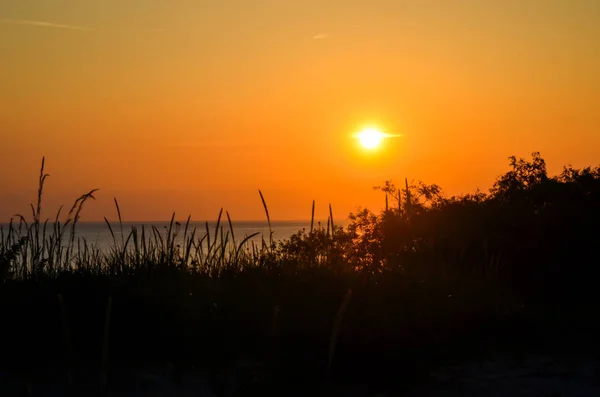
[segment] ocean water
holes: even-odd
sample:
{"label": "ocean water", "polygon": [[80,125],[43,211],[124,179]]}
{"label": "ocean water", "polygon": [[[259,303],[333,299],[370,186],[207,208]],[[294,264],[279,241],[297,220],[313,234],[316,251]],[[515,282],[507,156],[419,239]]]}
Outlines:
{"label": "ocean water", "polygon": [[[302,229],[310,230],[310,221],[272,221],[270,230],[267,221],[232,221],[233,235],[238,245],[243,239],[256,233],[259,233],[248,240],[249,243],[254,242],[260,244],[263,238],[268,242],[271,229],[273,233],[273,241],[277,242],[288,238]],[[75,231],[75,239],[83,239],[89,244],[93,244],[104,250],[114,246],[113,236],[106,222],[78,222]],[[167,234],[169,227],[169,221],[159,221],[157,222],[146,222],[122,223],[123,233],[125,240],[133,228],[137,229],[139,237],[143,226],[145,230],[146,239],[152,235],[152,226],[156,228],[164,238]],[[206,222],[190,222],[187,233],[189,237],[195,227],[196,230],[195,239],[201,238],[207,233]],[[185,221],[173,226],[173,232],[177,231],[176,244],[183,244],[184,238]],[[232,242],[232,234],[229,224],[226,219],[219,224],[224,237],[229,232],[228,241]],[[121,227],[118,222],[112,222],[111,227],[117,242],[121,242]],[[217,224],[214,220],[208,223],[211,241],[215,238]],[[62,240],[66,243],[71,232],[70,224],[65,230]],[[47,233],[52,233],[52,225],[48,223]],[[0,224],[4,231],[7,232],[8,224]],[[326,227],[327,222],[321,222],[321,227]],[[319,223],[315,221],[314,228],[318,227]],[[335,225],[344,226],[343,222]]]}
{"label": "ocean water", "polygon": [[[89,242],[95,242],[101,247],[110,246],[114,241],[106,222],[85,222],[77,225],[76,235],[84,238]],[[246,237],[258,233],[260,233],[249,240],[259,243],[264,239],[269,242],[269,224],[265,221],[238,221],[232,222],[234,238],[238,244]],[[274,241],[280,241],[289,237],[300,230],[310,228],[310,221],[304,222],[279,221],[270,223]],[[151,222],[123,223],[123,232],[126,238],[133,227],[137,228],[139,234],[144,226],[147,238],[152,233],[151,228],[153,226],[160,231],[163,237],[168,233],[169,222]],[[188,229],[188,236],[196,228],[196,238],[201,238],[207,233],[206,222],[190,222]],[[176,242],[183,242],[183,236],[186,222],[181,222],[172,229],[177,229]],[[219,224],[224,236],[229,232],[228,242],[232,240],[230,225],[226,221]],[[208,223],[208,229],[211,239],[215,238],[217,223],[213,221]],[[120,228],[118,223],[111,223],[116,238],[121,239]]]}

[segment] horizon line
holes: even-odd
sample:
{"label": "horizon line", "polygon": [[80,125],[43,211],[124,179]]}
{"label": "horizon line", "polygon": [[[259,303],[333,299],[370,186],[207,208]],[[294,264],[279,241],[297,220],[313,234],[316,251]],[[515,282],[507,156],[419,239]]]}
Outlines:
{"label": "horizon line", "polygon": [[[171,222],[171,219],[158,220],[123,220],[122,224],[133,223],[167,223]],[[279,222],[296,223],[310,223],[311,219],[278,219],[276,220],[270,220],[271,223]],[[231,223],[241,222],[248,223],[268,223],[269,221],[265,219],[259,220],[255,219],[233,220],[232,218]],[[104,219],[100,220],[78,220],[77,224],[90,223],[106,223]],[[207,219],[196,220],[190,219],[190,223],[207,222],[212,222],[217,223],[216,219],[209,220]],[[188,219],[174,219],[173,222],[185,223]],[[227,223],[227,217],[221,217],[221,223]],[[344,218],[345,219],[334,219],[334,222],[342,222],[348,220]],[[108,219],[109,222],[119,222],[118,218],[116,219]],[[10,223],[10,220],[1,222],[2,225]],[[322,219],[315,219],[314,223],[322,222]],[[48,223],[54,223],[54,220],[48,220]],[[324,221],[329,220],[326,217]],[[29,224],[34,223],[31,220]],[[18,223],[17,221],[12,223]],[[44,222],[40,222],[42,225]]]}

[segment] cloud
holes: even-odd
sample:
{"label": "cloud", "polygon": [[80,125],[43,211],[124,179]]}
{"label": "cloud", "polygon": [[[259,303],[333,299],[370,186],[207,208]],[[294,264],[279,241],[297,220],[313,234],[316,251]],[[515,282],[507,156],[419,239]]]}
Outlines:
{"label": "cloud", "polygon": [[88,31],[93,29],[80,26],[52,23],[44,21],[25,20],[15,19],[4,19],[1,23],[9,24],[13,24],[34,26],[43,27],[64,29],[77,30],[84,30]]}
{"label": "cloud", "polygon": [[318,33],[311,38],[314,40],[318,40],[327,39],[331,36],[327,33]]}

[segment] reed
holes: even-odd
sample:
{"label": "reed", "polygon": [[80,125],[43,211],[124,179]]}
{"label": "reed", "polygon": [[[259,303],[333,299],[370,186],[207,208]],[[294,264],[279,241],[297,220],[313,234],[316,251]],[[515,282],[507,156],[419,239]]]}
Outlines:
{"label": "reed", "polygon": [[314,222],[315,204],[315,200],[313,200],[312,203],[311,217],[310,228],[310,233],[312,233],[314,228]]}
{"label": "reed", "polygon": [[259,193],[263,206],[266,216],[269,228],[269,248],[273,248],[273,233],[271,225],[271,221],[267,205],[265,199],[261,190],[259,188]]}

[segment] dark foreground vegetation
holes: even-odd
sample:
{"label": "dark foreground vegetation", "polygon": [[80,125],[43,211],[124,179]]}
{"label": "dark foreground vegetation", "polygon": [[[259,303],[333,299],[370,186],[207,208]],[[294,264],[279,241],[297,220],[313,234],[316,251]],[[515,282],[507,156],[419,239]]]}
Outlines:
{"label": "dark foreground vegetation", "polygon": [[[216,395],[223,395],[232,379],[228,369],[243,356],[255,362],[240,384],[274,390],[281,384],[294,385],[272,395],[305,394],[317,385],[341,383],[386,391],[412,387],[436,366],[453,360],[482,357],[498,351],[519,355],[528,352],[550,352],[554,354],[596,354],[600,297],[597,291],[600,260],[600,168],[564,169],[560,176],[547,176],[545,161],[535,152],[531,160],[510,158],[510,171],[498,177],[489,193],[479,192],[458,197],[446,197],[437,185],[404,183],[400,188],[389,182],[377,188],[385,194],[386,210],[377,215],[365,209],[350,215],[348,227],[341,229],[330,218],[326,227],[301,231],[283,242],[273,243],[267,235],[259,247],[235,235],[227,214],[215,230],[190,230],[187,224],[172,223],[167,232],[151,229],[120,231],[120,225],[109,225],[115,240],[111,252],[102,251],[76,238],[76,226],[84,204],[93,197],[94,190],[76,201],[64,221],[59,213],[53,221],[41,220],[42,187],[46,178],[42,166],[38,202],[32,209],[32,221],[20,216],[2,232],[0,243],[0,368],[21,371],[25,384],[49,370],[76,394],[81,383],[94,384],[94,394],[134,387],[124,374],[133,367],[171,364],[173,377],[191,367],[205,369]],[[92,382],[90,373],[100,374]]]}

